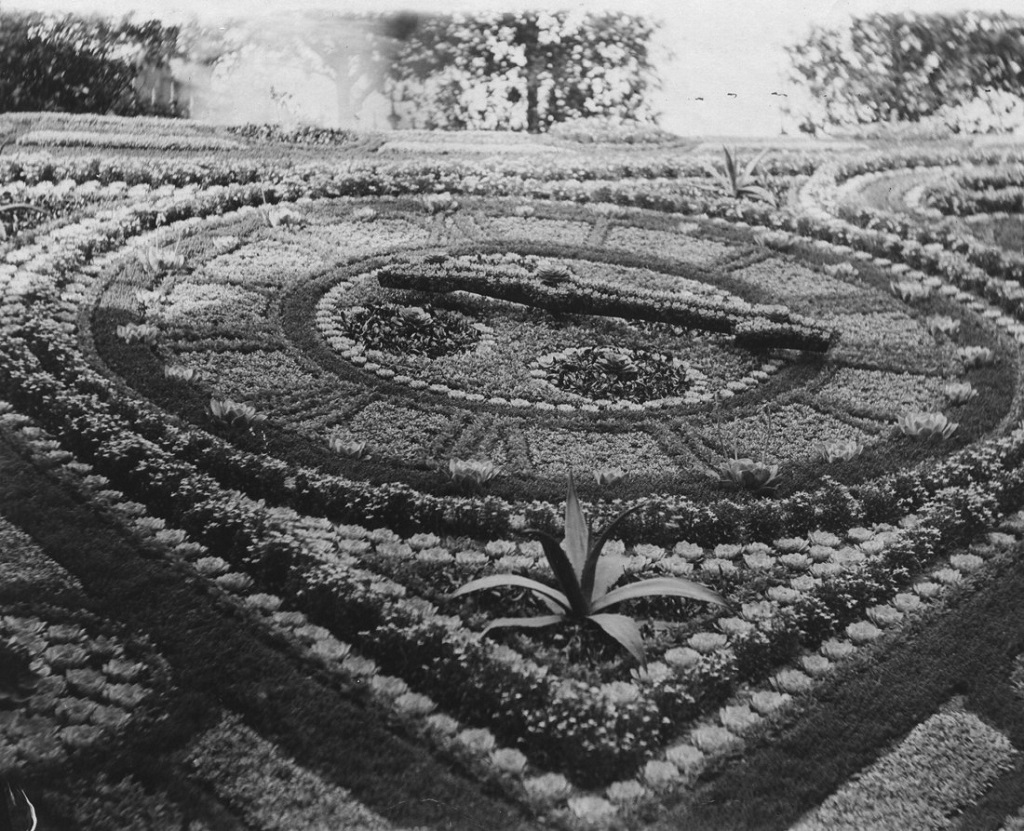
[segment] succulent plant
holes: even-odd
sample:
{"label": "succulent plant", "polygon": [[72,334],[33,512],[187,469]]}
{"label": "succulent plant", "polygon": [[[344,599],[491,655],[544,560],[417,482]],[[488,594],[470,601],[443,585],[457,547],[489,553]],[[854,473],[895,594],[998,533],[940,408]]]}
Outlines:
{"label": "succulent plant", "polygon": [[926,326],[929,332],[934,336],[952,337],[960,328],[960,321],[954,319],[947,316],[935,315],[927,318],[926,322]]}
{"label": "succulent plant", "polygon": [[434,194],[427,194],[421,198],[421,203],[428,214],[449,213],[453,213],[459,208],[459,204],[450,193],[445,192]]}
{"label": "succulent plant", "polygon": [[[716,470],[707,471],[710,476],[717,479],[721,484],[761,494],[772,494],[777,486],[775,482],[778,477],[779,465],[769,465],[767,461],[773,430],[773,424],[771,410],[767,404],[761,408],[760,414],[764,424],[764,439],[760,461],[756,461],[752,458],[739,456],[738,443],[734,434],[733,439],[732,457],[725,460]],[[724,435],[722,430],[720,409],[721,401],[717,394],[715,400],[714,414],[719,440],[725,445]]]}
{"label": "succulent plant", "polygon": [[643,640],[636,622],[626,615],[609,613],[608,609],[628,600],[654,596],[675,596],[708,602],[728,608],[728,604],[722,596],[700,584],[678,577],[654,578],[612,588],[625,574],[625,558],[600,558],[601,552],[610,535],[624,518],[642,506],[638,505],[621,513],[592,541],[589,523],[580,505],[570,471],[566,503],[564,538],[561,542],[540,530],[531,533],[540,540],[546,558],[559,585],[558,589],[525,576],[503,574],[491,575],[471,581],[454,592],[452,598],[478,591],[501,587],[524,588],[532,592],[552,614],[525,618],[499,618],[488,625],[483,634],[500,627],[545,628],[568,620],[587,621],[596,625],[615,640],[640,662],[644,663]]}
{"label": "succulent plant", "polygon": [[890,281],[890,288],[893,294],[905,302],[927,299],[932,293],[932,287],[923,283],[911,280],[904,280],[900,281]]}
{"label": "succulent plant", "polygon": [[118,337],[127,343],[139,342],[144,343],[151,344],[155,343],[159,333],[159,329],[155,326],[151,324],[142,324],[128,323],[116,327],[115,332]]}
{"label": "succulent plant", "polygon": [[982,346],[966,346],[958,349],[958,354],[967,369],[981,367],[990,365],[994,363],[995,357],[993,352],[990,348]]}
{"label": "succulent plant", "polygon": [[248,427],[266,420],[266,416],[257,412],[255,408],[250,405],[233,401],[229,399],[223,399],[211,398],[210,405],[210,412],[215,420],[230,427]]}
{"label": "succulent plant", "polygon": [[596,365],[609,374],[621,379],[632,379],[637,377],[640,371],[638,366],[631,356],[623,353],[609,352],[605,353],[595,361]]}
{"label": "succulent plant", "polygon": [[928,413],[918,412],[905,414],[898,419],[897,426],[901,433],[905,435],[925,439],[937,438],[941,440],[949,438],[958,428],[958,423],[950,422],[943,413]]}
{"label": "succulent plant", "polygon": [[38,820],[35,808],[22,788],[15,788],[5,781],[0,788],[0,829],[7,831],[34,831],[38,826]]}
{"label": "succulent plant", "polygon": [[779,467],[778,465],[768,465],[763,461],[759,462],[749,458],[734,458],[728,460],[719,466],[717,473],[719,481],[723,484],[733,486],[756,493],[770,493],[775,490]]}
{"label": "succulent plant", "polygon": [[297,226],[302,224],[303,220],[301,215],[287,206],[280,205],[262,209],[262,214],[268,226],[274,228],[285,226]]}
{"label": "succulent plant", "polygon": [[968,382],[953,382],[946,384],[943,388],[943,393],[947,400],[952,404],[962,404],[966,403],[978,395],[977,390]]}
{"label": "succulent plant", "polygon": [[452,480],[457,484],[475,489],[480,488],[498,475],[501,470],[489,460],[472,460],[450,459],[449,464],[449,470]]}
{"label": "succulent plant", "polygon": [[370,458],[367,441],[347,441],[339,436],[332,436],[329,441],[329,445],[332,450],[340,455],[354,459],[365,459]]}
{"label": "succulent plant", "polygon": [[612,468],[592,471],[596,482],[600,486],[608,486],[613,485],[625,478],[626,472],[619,468]]}
{"label": "succulent plant", "polygon": [[184,256],[177,252],[171,252],[160,249],[155,246],[150,246],[136,252],[136,259],[146,272],[152,274],[158,274],[163,272],[183,268],[185,261]]}
{"label": "succulent plant", "polygon": [[835,441],[822,444],[819,450],[822,459],[828,463],[832,463],[838,461],[849,461],[862,453],[864,449],[864,445],[855,441],[851,440],[849,441]]}
{"label": "succulent plant", "polygon": [[554,287],[571,281],[572,275],[568,268],[561,264],[554,262],[542,262],[538,267],[535,273],[536,278],[546,285]]}
{"label": "succulent plant", "polygon": [[777,201],[774,195],[768,189],[758,182],[757,167],[770,150],[764,150],[753,159],[741,170],[738,166],[738,160],[735,155],[735,151],[731,152],[728,148],[723,147],[724,159],[724,172],[719,170],[710,164],[706,164],[706,169],[717,181],[720,187],[724,187],[727,193],[734,198],[745,198],[757,201],[762,201],[777,207]]}
{"label": "succulent plant", "polygon": [[164,375],[168,378],[185,382],[190,382],[202,379],[202,373],[193,367],[172,365],[164,367]]}
{"label": "succulent plant", "polygon": [[351,218],[356,221],[367,222],[373,221],[378,215],[377,210],[369,206],[365,206],[365,207],[358,209],[352,213]]}

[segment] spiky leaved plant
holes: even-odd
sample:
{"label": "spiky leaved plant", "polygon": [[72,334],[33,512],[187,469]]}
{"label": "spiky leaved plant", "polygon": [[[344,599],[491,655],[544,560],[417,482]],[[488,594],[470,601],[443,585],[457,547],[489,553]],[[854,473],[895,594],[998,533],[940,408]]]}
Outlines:
{"label": "spiky leaved plant", "polygon": [[765,187],[759,183],[756,174],[757,166],[770,150],[765,149],[755,157],[741,170],[738,166],[738,159],[723,145],[724,160],[724,172],[720,171],[709,163],[705,167],[719,183],[734,198],[746,198],[757,201],[762,201],[777,207],[776,197]]}
{"label": "spiky leaved plant", "polygon": [[552,614],[518,618],[498,618],[487,626],[483,633],[502,627],[544,628],[567,621],[583,621],[595,624],[620,644],[641,663],[645,662],[642,637],[637,622],[628,616],[607,611],[625,601],[653,596],[673,596],[705,601],[728,608],[728,603],[716,592],[700,584],[677,577],[652,578],[612,588],[624,574],[625,568],[622,558],[601,558],[601,552],[611,534],[625,517],[641,507],[635,506],[622,512],[592,541],[589,523],[580,505],[570,471],[566,503],[564,538],[561,542],[540,530],[531,532],[541,543],[547,560],[558,583],[557,588],[524,576],[505,574],[488,576],[471,581],[451,594],[453,598],[479,591],[503,587],[524,588],[530,591],[550,610]]}
{"label": "spiky leaved plant", "polygon": [[[765,433],[764,444],[759,462],[749,457],[739,457],[738,439],[733,435],[733,454],[731,459],[727,459],[715,470],[708,472],[711,477],[718,480],[721,484],[761,494],[771,494],[776,490],[779,470],[779,465],[770,465],[766,462],[772,430],[771,410],[766,404],[762,409],[765,425]],[[721,444],[725,446],[722,430],[720,412],[720,397],[716,394],[714,411],[719,440]]]}

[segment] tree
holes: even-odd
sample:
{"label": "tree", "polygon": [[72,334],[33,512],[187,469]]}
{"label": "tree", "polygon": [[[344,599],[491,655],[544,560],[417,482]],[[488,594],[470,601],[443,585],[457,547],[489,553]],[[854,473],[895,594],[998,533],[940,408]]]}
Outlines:
{"label": "tree", "polygon": [[134,114],[146,109],[135,93],[135,83],[142,66],[164,67],[176,53],[177,27],[166,28],[156,20],[136,24],[129,17],[117,22],[98,17],[83,17],[70,14],[59,16],[34,13],[1,13],[0,18],[0,111],[50,111]]}
{"label": "tree", "polygon": [[390,18],[383,30],[391,58],[388,87],[393,102],[404,109],[414,125],[423,127],[547,130],[552,124],[576,117],[602,116],[620,120],[643,120],[651,117],[644,97],[655,82],[648,42],[656,27],[642,18],[622,13],[527,12],[515,13],[418,17],[407,14]]}
{"label": "tree", "polygon": [[853,20],[847,31],[814,27],[806,40],[786,48],[793,68],[793,80],[805,87],[815,105],[812,110],[801,114],[808,132],[827,125],[863,124],[890,121],[917,121],[936,112],[945,105],[953,106],[973,100],[981,89],[1024,94],[1024,19],[1001,13],[962,12],[954,15],[902,13],[875,14]]}

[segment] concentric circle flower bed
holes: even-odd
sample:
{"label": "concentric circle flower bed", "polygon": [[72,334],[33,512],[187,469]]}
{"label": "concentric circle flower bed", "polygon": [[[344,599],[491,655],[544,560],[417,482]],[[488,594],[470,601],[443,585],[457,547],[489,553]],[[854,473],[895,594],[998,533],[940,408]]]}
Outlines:
{"label": "concentric circle flower bed", "polygon": [[[5,338],[0,347],[0,390],[14,407],[156,521],[178,529],[197,547],[194,567],[229,591],[250,592],[280,625],[315,629],[321,656],[380,678],[378,696],[422,724],[421,739],[472,760],[476,770],[538,813],[567,822],[609,821],[723,763],[856,647],[873,642],[985,563],[959,548],[1022,503],[1021,328],[1014,309],[992,304],[994,284],[956,250],[731,200],[652,203],[675,212],[459,194],[423,200],[374,196],[416,187],[388,175],[273,172],[275,189],[219,182],[215,163],[210,185],[162,188],[118,198],[10,250],[0,272]],[[560,534],[567,474],[573,471],[595,527],[630,509],[604,550],[619,586],[674,576],[694,580],[727,598],[727,610],[676,597],[636,598],[622,608],[638,621],[648,661],[642,666],[589,626],[481,632],[493,620],[546,611],[521,593],[487,592],[452,600],[458,586],[494,575],[549,581],[550,557],[528,528]]]}

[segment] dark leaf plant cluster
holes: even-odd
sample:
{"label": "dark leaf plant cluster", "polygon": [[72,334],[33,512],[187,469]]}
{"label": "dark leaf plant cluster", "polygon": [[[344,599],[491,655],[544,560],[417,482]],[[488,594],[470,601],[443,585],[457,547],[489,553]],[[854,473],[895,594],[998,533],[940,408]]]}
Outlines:
{"label": "dark leaf plant cluster", "polygon": [[541,543],[546,558],[556,579],[557,587],[520,575],[491,575],[471,581],[454,592],[452,598],[479,591],[507,587],[528,589],[549,610],[550,614],[492,620],[483,633],[502,627],[543,628],[569,621],[587,622],[597,626],[616,641],[641,663],[645,661],[642,636],[637,622],[629,616],[610,611],[626,601],[654,596],[672,596],[704,601],[728,608],[728,603],[721,595],[702,585],[682,578],[664,577],[647,579],[614,588],[626,571],[623,558],[601,558],[602,549],[622,520],[641,506],[635,506],[621,513],[593,540],[590,526],[579,502],[570,471],[565,513],[564,538],[561,542],[540,530],[531,532]]}

